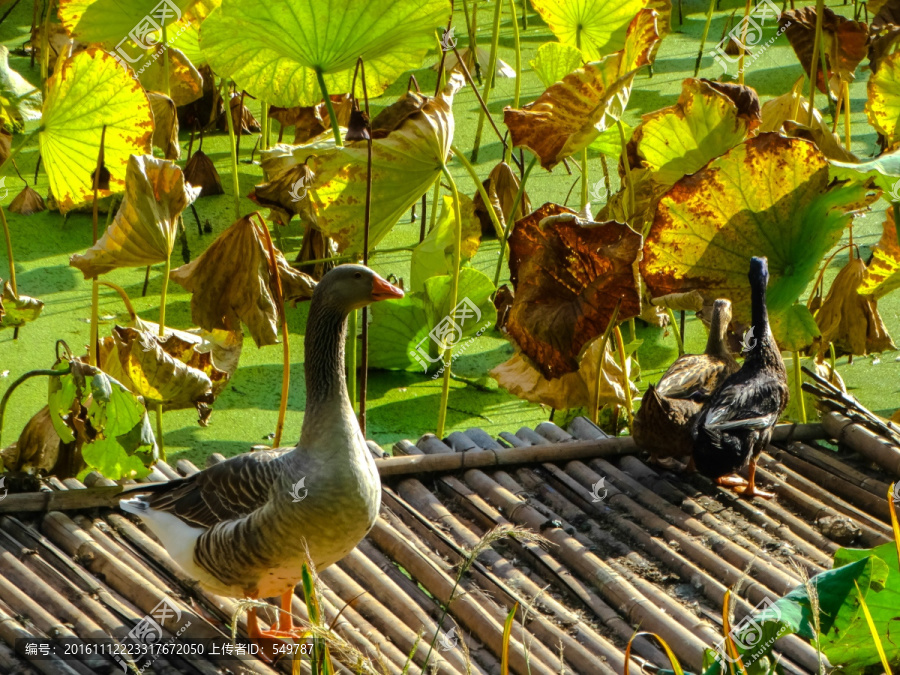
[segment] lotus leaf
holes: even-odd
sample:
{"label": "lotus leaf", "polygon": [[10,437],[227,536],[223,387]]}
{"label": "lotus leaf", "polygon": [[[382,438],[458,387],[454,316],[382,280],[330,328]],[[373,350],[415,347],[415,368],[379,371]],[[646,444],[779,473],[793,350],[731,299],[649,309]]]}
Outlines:
{"label": "lotus leaf", "polygon": [[162,150],[166,160],[177,160],[181,153],[178,137],[179,128],[176,105],[173,100],[166,96],[155,92],[148,93],[154,120],[154,130],[152,138],[152,145]]}
{"label": "lotus leaf", "polygon": [[[252,214],[237,221],[226,230],[195,260],[172,271],[171,278],[192,293],[191,310],[193,322],[208,331],[240,331],[241,322],[246,324],[258,347],[277,343],[278,312],[270,271],[271,263],[259,214]],[[277,267],[281,280],[285,303],[311,298],[315,283],[310,277],[290,267],[280,252],[276,249]]]}
{"label": "lotus leaf", "polygon": [[360,57],[365,61],[369,96],[377,96],[407,70],[417,67],[434,44],[435,27],[446,22],[451,7],[446,0],[323,0],[314,4],[303,0],[275,0],[262,4],[254,0],[223,0],[221,6],[204,21],[201,31],[201,47],[209,62],[220,76],[232,78],[241,88],[277,106],[314,105],[323,98],[316,74],[321,73],[328,91],[335,94],[350,92],[355,64]]}
{"label": "lotus leaf", "polygon": [[658,39],[656,24],[656,13],[650,10],[641,10],[628,27],[627,39],[622,50],[579,68],[548,88],[536,101],[519,109],[506,108],[504,112],[504,120],[511,133],[514,146],[527,146],[539,157],[544,168],[550,169],[565,158],[578,152],[592,142],[621,116],[627,104],[633,80],[638,70],[649,63],[650,51]]}
{"label": "lotus leaf", "polygon": [[[456,245],[456,230],[457,226],[453,198],[449,196],[443,196],[441,210],[434,227],[412,252],[410,289],[414,292],[424,291],[425,280],[434,276],[449,275],[453,267],[453,250]],[[460,255],[463,262],[469,260],[477,251],[480,244],[481,227],[475,213],[473,201],[464,195],[460,195],[460,208],[462,219],[460,226],[462,231]]]}
{"label": "lotus leaf", "polygon": [[73,255],[69,263],[81,270],[87,279],[121,267],[138,267],[150,265],[168,260],[174,247],[179,215],[199,194],[199,189],[186,184],[181,169],[172,162],[147,156],[131,156],[128,166],[125,196],[114,219],[100,240],[83,255]]}
{"label": "lotus leaf", "polygon": [[768,101],[762,107],[762,121],[759,131],[772,131],[796,138],[802,138],[814,142],[826,157],[837,162],[858,162],[857,158],[844,147],[840,139],[823,119],[818,110],[814,110],[811,125],[809,119],[809,100],[795,89]]}
{"label": "lotus leaf", "polygon": [[861,286],[859,292],[867,295],[871,295],[877,299],[900,287],[900,251],[893,211],[890,207],[886,212],[881,239],[872,252],[872,258]]}
{"label": "lotus leaf", "polygon": [[626,34],[632,20],[647,4],[645,0],[532,0],[532,4],[554,34],[562,43],[576,47],[582,52],[586,61],[595,61],[623,49],[627,38]]}
{"label": "lotus leaf", "polygon": [[852,220],[852,213],[874,199],[863,186],[831,185],[828,162],[811,142],[764,133],[737,146],[702,169],[678,181],[659,202],[639,268],[653,296],[698,290],[708,302],[722,296],[732,301],[735,320],[749,325],[750,297],[747,273],[752,256],[767,256],[770,276],[767,300],[773,331],[781,349],[797,350],[808,346],[818,331],[806,306],[795,304],[812,279],[823,256],[837,242],[845,226]]}
{"label": "lotus leaf", "polygon": [[554,83],[562,81],[564,77],[583,65],[584,61],[583,54],[577,47],[567,44],[552,42],[544,43],[538,50],[536,57],[529,63],[538,76],[545,88],[551,87]]}
{"label": "lotus leaf", "polygon": [[0,45],[0,123],[12,130],[20,130],[24,128],[25,121],[39,119],[41,115],[42,96],[40,90],[36,88],[16,71],[9,67],[9,51],[7,47]]}
{"label": "lotus leaf", "polygon": [[43,211],[47,208],[43,199],[34,189],[27,185],[13,200],[8,207],[10,212],[25,215],[29,215]]}
{"label": "lotus leaf", "polygon": [[[500,162],[491,171],[487,179],[483,182],[483,186],[488,196],[500,226],[505,229],[507,215],[511,210],[520,186],[519,178],[508,164]],[[501,232],[495,232],[495,226],[481,197],[481,193],[477,192],[474,197],[475,214],[480,219],[482,234],[494,233],[497,237],[501,236]],[[511,216],[514,221],[523,217],[531,211],[531,204],[527,192],[523,192],[517,211]]]}
{"label": "lotus leaf", "polygon": [[212,161],[200,148],[192,154],[184,169],[184,178],[187,183],[200,189],[199,197],[219,195],[224,193],[219,175]]}
{"label": "lotus leaf", "polygon": [[36,320],[39,316],[44,306],[43,302],[35,298],[14,293],[9,282],[3,283],[1,279],[2,289],[2,294],[0,294],[0,331],[4,328],[22,326],[28,322]]}
{"label": "lotus leaf", "polygon": [[[583,346],[606,329],[618,300],[623,300],[618,314],[620,322],[640,313],[640,298],[634,265],[640,255],[642,237],[627,226],[616,222],[594,223],[586,227],[576,223],[573,210],[553,204],[546,204],[517,223],[509,239],[511,280],[515,290],[507,326],[508,332],[522,350],[539,366],[544,377],[550,379],[576,371],[579,366],[577,358]],[[569,220],[558,219],[550,225],[541,225],[547,217],[565,214],[573,217]]]}
{"label": "lotus leaf", "polygon": [[900,123],[900,52],[894,52],[882,60],[876,73],[872,74],[867,83],[867,99],[865,109],[868,121],[885,138],[887,149],[897,148],[898,123]]}
{"label": "lotus leaf", "polygon": [[[130,155],[150,154],[153,122],[149,101],[139,84],[122,69],[113,58],[101,50],[94,48],[79,53],[63,62],[48,80],[40,137],[40,152],[47,172],[51,190],[63,214],[93,198],[92,174],[96,167],[102,128],[106,126],[104,142],[104,162],[110,173],[111,191],[121,191],[125,186],[126,168]],[[110,191],[103,190],[100,195],[107,196]]]}
{"label": "lotus leaf", "polygon": [[[169,56],[169,82],[168,89],[169,95],[178,107],[186,105],[197,100],[202,97],[204,89],[203,78],[192,62],[178,49],[170,48],[168,52]],[[139,79],[143,87],[149,92],[155,92],[162,93],[167,91],[165,79],[165,67],[162,57],[148,63],[139,75]]]}

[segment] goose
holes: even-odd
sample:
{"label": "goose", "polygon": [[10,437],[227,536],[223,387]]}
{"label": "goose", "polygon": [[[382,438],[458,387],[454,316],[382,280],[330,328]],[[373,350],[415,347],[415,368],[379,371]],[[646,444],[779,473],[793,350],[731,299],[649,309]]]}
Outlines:
{"label": "goose", "polygon": [[[694,441],[694,458],[699,472],[716,480],[719,485],[731,487],[737,492],[749,497],[772,498],[774,494],[758,489],[755,483],[756,463],[759,455],[769,442],[774,426],[787,405],[789,396],[785,366],[769,325],[766,303],[768,276],[767,258],[753,257],[750,263],[749,277],[752,307],[752,329],[760,336],[750,349],[740,369],[728,377],[705,404],[696,418],[693,430]],[[748,469],[748,480],[736,475],[745,465]]]}
{"label": "goose", "polygon": [[234,598],[282,598],[277,630],[260,631],[255,609],[248,610],[248,634],[254,639],[297,637],[290,612],[293,593],[307,561],[320,570],[347,556],[373,526],[381,503],[381,484],[377,468],[363,436],[349,399],[344,372],[344,349],[349,312],[378,301],[400,298],[405,294],[369,268],[359,265],[341,265],[329,271],[316,286],[310,303],[305,342],[306,407],[300,438],[296,447],[257,451],[238,455],[187,478],[128,490],[136,496],[120,501],[120,509],[138,516],[161,542],[164,548],[185,573],[213,592]]}
{"label": "goose", "polygon": [[703,354],[683,354],[669,367],[656,385],[650,385],[644,395],[634,423],[634,437],[637,444],[651,452],[651,461],[660,464],[668,458],[687,458],[687,471],[694,471],[692,425],[704,402],[727,377],[738,370],[739,366],[726,345],[726,332],[731,319],[731,303],[726,299],[717,299],[714,304],[707,344]]}

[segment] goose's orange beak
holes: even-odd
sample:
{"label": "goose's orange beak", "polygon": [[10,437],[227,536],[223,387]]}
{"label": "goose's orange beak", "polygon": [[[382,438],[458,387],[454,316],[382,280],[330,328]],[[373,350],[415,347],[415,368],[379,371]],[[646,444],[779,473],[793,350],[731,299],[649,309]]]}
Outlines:
{"label": "goose's orange beak", "polygon": [[404,291],[390,283],[376,274],[373,279],[371,296],[373,302],[391,299],[398,299],[404,297]]}

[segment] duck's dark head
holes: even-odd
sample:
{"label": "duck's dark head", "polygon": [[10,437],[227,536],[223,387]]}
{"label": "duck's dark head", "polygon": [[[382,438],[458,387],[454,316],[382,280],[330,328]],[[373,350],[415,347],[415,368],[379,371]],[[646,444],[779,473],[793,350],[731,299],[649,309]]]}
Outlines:
{"label": "duck's dark head", "polygon": [[750,263],[750,268],[748,276],[752,288],[756,288],[760,287],[765,288],[767,285],[769,277],[767,261],[766,257],[752,257]]}
{"label": "duck's dark head", "polygon": [[401,298],[405,295],[403,290],[393,285],[365,265],[345,264],[336,267],[326,273],[318,284],[313,295],[313,303],[329,305],[338,309],[344,314],[382,300]]}

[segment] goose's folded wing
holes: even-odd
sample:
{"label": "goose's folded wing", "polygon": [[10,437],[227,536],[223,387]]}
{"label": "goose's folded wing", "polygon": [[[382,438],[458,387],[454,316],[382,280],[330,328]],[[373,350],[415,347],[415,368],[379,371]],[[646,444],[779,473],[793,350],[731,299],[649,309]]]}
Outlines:
{"label": "goose's folded wing", "polygon": [[725,373],[725,364],[704,354],[699,355],[684,355],[674,362],[660,380],[657,388],[660,395],[678,399],[694,399],[705,400],[715,389],[722,380]]}
{"label": "goose's folded wing", "polygon": [[762,430],[775,424],[784,408],[785,398],[784,385],[776,380],[759,383],[727,386],[717,392],[709,403],[699,421],[700,427],[708,431],[721,432],[742,429],[749,431],[754,430]]}
{"label": "goose's folded wing", "polygon": [[260,451],[234,457],[189,477],[144,488],[136,488],[127,492],[136,494],[144,492],[144,499],[153,510],[169,512],[192,525],[209,528],[220,522],[242,518],[262,507],[269,500],[270,492],[278,482],[280,463],[277,459],[282,453],[275,451]]}

